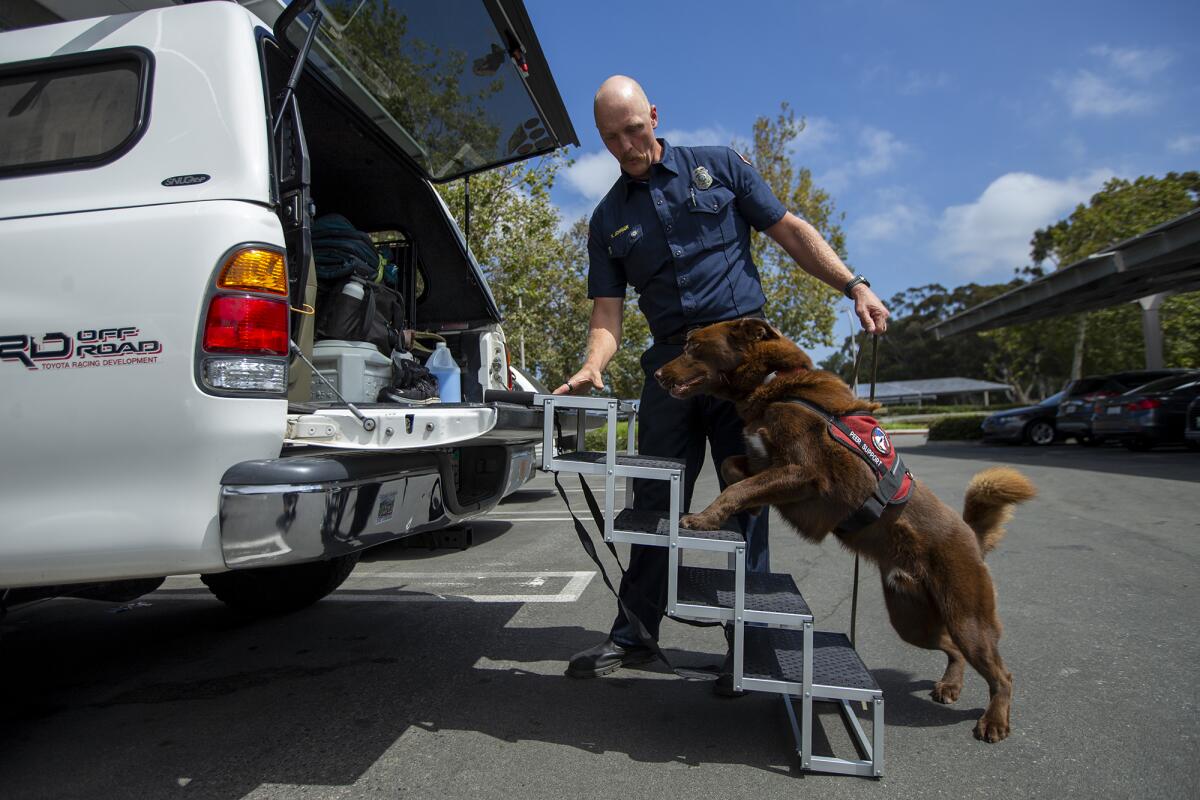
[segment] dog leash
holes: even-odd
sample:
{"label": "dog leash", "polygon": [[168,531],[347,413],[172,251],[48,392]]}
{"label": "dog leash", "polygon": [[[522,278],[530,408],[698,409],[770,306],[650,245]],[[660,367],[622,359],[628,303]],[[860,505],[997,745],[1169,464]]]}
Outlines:
{"label": "dog leash", "polygon": [[[642,621],[624,601],[610,579],[587,529],[576,515],[559,480],[558,472],[554,472],[553,478],[555,486],[567,509],[582,548],[597,567],[605,584],[617,600],[620,609],[634,625],[640,640],[653,654],[678,676],[690,680],[717,680],[720,670],[720,666],[702,667],[691,667],[675,666],[661,649],[657,640]],[[631,580],[621,562],[615,546],[610,542],[605,541],[605,545],[613,557],[621,574],[624,583],[651,606],[657,608],[658,603],[651,599],[638,584]],[[603,515],[595,496],[581,473],[579,477],[581,489],[590,513],[599,530],[604,531]],[[702,622],[678,618],[664,614],[667,618],[695,627],[715,627],[723,624],[719,622]],[[563,438],[557,412],[555,411],[554,423],[558,439]]]}
{"label": "dog leash", "polygon": [[[849,637],[852,648],[856,646],[856,627],[860,566],[860,557],[856,550],[854,560],[851,612]],[[872,371],[869,400],[875,402],[878,362],[878,352],[879,334],[872,334]],[[853,380],[854,392],[857,397],[859,355],[857,351],[855,355]]]}

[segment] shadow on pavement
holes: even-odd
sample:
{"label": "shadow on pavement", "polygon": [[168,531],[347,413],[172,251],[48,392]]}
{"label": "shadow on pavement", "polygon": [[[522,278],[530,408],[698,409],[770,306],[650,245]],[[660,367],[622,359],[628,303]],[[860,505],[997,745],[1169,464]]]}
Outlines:
{"label": "shadow on pavement", "polygon": [[[212,602],[180,602],[160,594],[148,596],[152,605],[116,615],[110,605],[62,600],[8,619],[0,670],[0,779],[7,800],[30,797],[90,798],[161,797],[185,784],[189,796],[235,800],[264,785],[353,786],[403,735],[417,738],[398,747],[426,755],[442,731],[471,731],[505,742],[535,741],[561,745],[596,754],[615,752],[642,763],[724,763],[798,775],[790,731],[778,697],[756,693],[739,700],[715,698],[708,683],[673,679],[657,666],[600,679],[575,681],[558,672],[572,654],[595,643],[601,634],[581,627],[510,627],[519,604],[326,602],[288,617],[249,621]],[[888,695],[888,725],[955,725],[979,710],[952,709],[921,698],[929,684],[887,669],[876,674]],[[818,753],[842,735],[837,717],[822,712],[814,732]],[[455,765],[434,759],[420,768],[431,789],[454,775]],[[692,665],[720,662],[719,654],[680,653],[678,661]]]}
{"label": "shadow on pavement", "polygon": [[557,497],[557,491],[552,488],[537,488],[525,487],[515,491],[500,501],[500,506],[517,506],[521,505],[534,504],[547,498]]}
{"label": "shadow on pavement", "polygon": [[1119,447],[1103,447],[1089,448],[1068,444],[1034,447],[1020,445],[986,444],[974,442],[933,442],[917,447],[910,447],[903,450],[906,455],[929,456],[1017,465],[1052,467],[1191,482],[1200,482],[1200,455],[1182,448],[1163,449],[1146,452],[1131,452]]}
{"label": "shadow on pavement", "polygon": [[[444,555],[449,551],[460,550],[464,548],[436,545],[436,535],[419,534],[366,549],[359,560],[364,563],[420,561]],[[482,518],[469,521],[463,524],[472,528],[471,547],[485,544],[501,536],[513,527],[513,523]]]}
{"label": "shadow on pavement", "polygon": [[[892,669],[884,668],[872,670],[872,674],[884,692],[886,724],[890,726],[915,727],[939,727],[960,725],[967,720],[974,722],[983,714],[984,708],[959,704],[945,705],[934,701],[929,697],[935,681],[928,679],[916,679],[910,674]],[[967,681],[983,679],[968,668]]]}

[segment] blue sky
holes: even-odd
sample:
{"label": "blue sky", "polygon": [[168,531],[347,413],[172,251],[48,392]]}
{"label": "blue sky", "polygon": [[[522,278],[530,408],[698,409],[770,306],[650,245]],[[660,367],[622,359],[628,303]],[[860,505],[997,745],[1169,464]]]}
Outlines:
{"label": "blue sky", "polygon": [[555,188],[553,199],[570,219],[589,213],[616,176],[616,164],[603,148],[592,123],[591,100],[598,83],[614,72],[638,78],[660,113],[660,129],[673,144],[726,144],[735,138],[748,142],[755,117],[775,114],[784,99],[809,123],[796,145],[796,162],[809,167],[845,213],[850,265],[870,278],[881,298],[922,283],[999,282],[1027,261],[1028,241],[1034,229],[1063,217],[1113,175],[1125,177],[1200,168],[1200,2],[890,2],[576,2],[525,0],[582,145],[575,165]]}

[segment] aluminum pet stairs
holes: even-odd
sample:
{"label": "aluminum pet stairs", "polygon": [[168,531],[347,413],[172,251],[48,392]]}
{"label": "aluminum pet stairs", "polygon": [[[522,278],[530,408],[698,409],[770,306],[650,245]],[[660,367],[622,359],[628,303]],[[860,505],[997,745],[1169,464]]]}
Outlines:
{"label": "aluminum pet stairs", "polygon": [[[813,615],[790,574],[747,574],[746,542],[736,530],[697,531],[679,528],[684,482],[684,461],[636,455],[633,434],[637,403],[601,398],[533,395],[533,405],[544,409],[544,437],[541,468],[547,471],[602,476],[605,483],[601,505],[604,540],[669,548],[667,615],[682,619],[723,622],[732,627],[733,683],[735,689],[780,694],[794,734],[802,770],[879,777],[884,773],[884,701],[882,691],[844,634],[815,631]],[[813,701],[837,702],[861,758],[852,760],[812,754]],[[670,509],[660,513],[615,507],[617,479],[626,480],[626,499],[632,502],[632,478],[669,481]],[[576,412],[576,450],[568,452],[556,451],[555,414]],[[588,413],[607,418],[606,450],[586,452],[583,445]],[[682,556],[687,549],[728,554],[727,570],[684,565]],[[629,414],[629,435],[625,451],[620,453],[617,438],[618,415]],[[850,704],[858,700],[873,712],[869,737]]]}

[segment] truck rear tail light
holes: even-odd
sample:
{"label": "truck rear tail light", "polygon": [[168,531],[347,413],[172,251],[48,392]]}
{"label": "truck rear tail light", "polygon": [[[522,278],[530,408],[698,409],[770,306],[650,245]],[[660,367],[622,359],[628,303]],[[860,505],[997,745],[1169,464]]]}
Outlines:
{"label": "truck rear tail light", "polygon": [[277,251],[258,247],[246,247],[234,251],[226,260],[219,274],[217,284],[219,288],[263,292],[286,296],[288,292],[286,264],[283,254]]}
{"label": "truck rear tail light", "polygon": [[1143,398],[1127,404],[1126,407],[1129,411],[1143,411],[1155,409],[1161,406],[1161,401],[1155,398]]}
{"label": "truck rear tail light", "polygon": [[288,306],[286,301],[257,297],[220,295],[212,298],[204,326],[203,349],[208,352],[254,355],[285,356],[289,354],[289,327]]}
{"label": "truck rear tail light", "polygon": [[215,357],[204,359],[202,374],[205,384],[211,388],[226,391],[264,392],[279,393],[286,392],[288,379],[287,362],[280,360],[271,360],[242,357]]}
{"label": "truck rear tail light", "polygon": [[511,352],[508,347],[507,343],[505,343],[504,347],[506,367],[505,370],[505,375],[507,379],[506,386],[508,390],[512,390],[514,382],[511,361]]}

